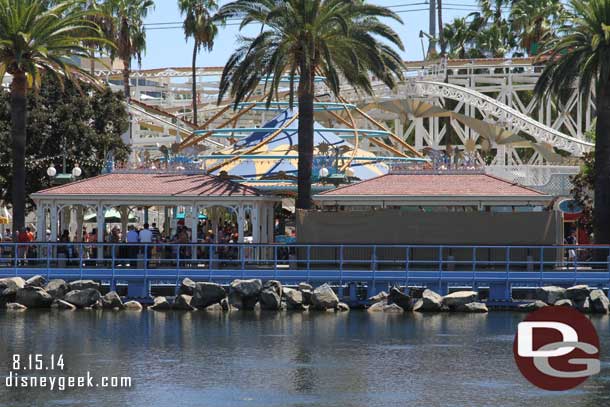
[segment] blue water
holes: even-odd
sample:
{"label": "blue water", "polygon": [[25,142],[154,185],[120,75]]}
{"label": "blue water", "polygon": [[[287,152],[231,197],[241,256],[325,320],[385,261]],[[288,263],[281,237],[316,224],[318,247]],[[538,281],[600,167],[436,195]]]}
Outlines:
{"label": "blue water", "polygon": [[17,389],[0,386],[0,406],[20,407],[41,406],[83,407],[104,406],[290,406],[341,407],[418,405],[423,406],[610,406],[610,317],[592,316],[602,343],[602,372],[574,390],[558,393],[538,390],[522,378],[513,361],[512,344],[515,328],[525,315],[507,312],[467,315],[447,314],[429,315],[411,314],[399,315],[369,314],[357,311],[342,314],[326,313],[265,313],[158,312],[46,311],[21,313],[0,312],[1,376],[6,376],[11,368],[12,354],[64,354],[65,374],[78,375],[90,371],[93,376],[130,376],[134,387],[127,389],[73,389],[62,392],[45,389]]}

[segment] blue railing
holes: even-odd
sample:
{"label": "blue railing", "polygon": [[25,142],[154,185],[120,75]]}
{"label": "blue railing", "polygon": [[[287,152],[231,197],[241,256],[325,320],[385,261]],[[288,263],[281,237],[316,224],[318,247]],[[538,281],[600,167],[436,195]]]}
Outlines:
{"label": "blue railing", "polygon": [[519,285],[535,286],[551,284],[588,284],[592,286],[608,287],[610,283],[610,246],[544,246],[390,245],[218,244],[160,244],[60,243],[0,243],[0,277],[21,276],[25,278],[38,274],[49,278],[103,280],[114,286],[118,283],[148,287],[153,282],[179,283],[185,276],[192,279],[225,283],[237,278],[278,279],[285,283],[308,282],[332,282],[340,285],[364,282],[369,286],[376,287],[394,284],[434,286],[442,292],[452,285],[478,287],[499,285],[508,289]]}

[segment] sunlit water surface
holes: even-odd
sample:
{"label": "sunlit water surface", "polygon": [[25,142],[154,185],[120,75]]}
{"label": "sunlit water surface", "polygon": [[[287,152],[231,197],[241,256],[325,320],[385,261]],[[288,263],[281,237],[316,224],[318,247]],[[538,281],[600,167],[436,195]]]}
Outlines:
{"label": "sunlit water surface", "polygon": [[65,374],[78,375],[90,371],[93,376],[130,376],[134,384],[131,389],[75,389],[62,392],[43,389],[8,389],[0,385],[0,406],[15,407],[46,406],[80,407],[105,406],[334,406],[341,407],[418,405],[423,406],[610,406],[610,317],[592,316],[602,343],[602,372],[574,390],[566,392],[546,392],[535,388],[523,379],[513,362],[512,343],[516,327],[525,315],[508,312],[493,312],[487,315],[438,314],[372,315],[359,311],[340,314],[328,313],[276,313],[272,312],[223,314],[207,312],[103,312],[99,311],[45,312],[28,311],[23,313],[0,312],[0,367],[4,377],[10,371],[13,354],[64,354]]}

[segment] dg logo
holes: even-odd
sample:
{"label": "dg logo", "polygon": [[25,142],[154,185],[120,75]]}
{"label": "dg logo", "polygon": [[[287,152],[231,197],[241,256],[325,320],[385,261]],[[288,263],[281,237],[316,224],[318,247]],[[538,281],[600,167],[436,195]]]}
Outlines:
{"label": "dg logo", "polygon": [[575,309],[562,306],[558,307],[548,306],[529,314],[525,321],[519,323],[513,346],[514,355],[517,366],[526,379],[536,386],[546,390],[559,391],[567,390],[575,387],[582,383],[589,377],[600,372],[599,339],[595,328],[587,317]]}

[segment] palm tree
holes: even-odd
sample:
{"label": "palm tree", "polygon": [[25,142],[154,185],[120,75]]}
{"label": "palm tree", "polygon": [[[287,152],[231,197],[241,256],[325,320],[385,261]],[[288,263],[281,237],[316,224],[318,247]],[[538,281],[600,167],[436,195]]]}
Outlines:
{"label": "palm tree", "polygon": [[193,123],[197,126],[197,95],[196,72],[196,63],[197,55],[201,48],[211,52],[213,47],[215,38],[218,32],[218,28],[217,24],[219,21],[218,16],[211,14],[219,8],[216,0],[180,0],[178,1],[181,14],[186,14],[183,26],[186,39],[193,37],[194,43],[192,61],[192,94],[193,116]]}
{"label": "palm tree", "polygon": [[141,66],[142,55],[146,47],[146,35],[143,22],[150,10],[154,8],[154,0],[107,0],[103,6],[106,13],[112,16],[112,24],[107,24],[107,36],[114,42],[114,47],[109,50],[111,59],[118,57],[123,62],[123,76],[124,94],[127,99],[131,98],[129,77],[131,70],[131,61],[135,57]]}
{"label": "palm tree", "polygon": [[10,89],[12,148],[13,161],[12,188],[13,229],[17,231],[23,229],[25,221],[25,157],[28,89],[39,86],[42,71],[55,76],[62,84],[64,80],[85,80],[95,83],[95,79],[86,71],[77,66],[75,58],[87,58],[91,56],[84,42],[104,44],[100,28],[88,18],[89,13],[83,10],[79,1],[63,1],[51,6],[45,0],[0,0],[0,79],[8,72],[12,77]]}
{"label": "palm tree", "polygon": [[449,56],[453,58],[464,59],[466,54],[477,35],[477,31],[473,29],[472,24],[467,22],[465,17],[456,18],[450,23],[445,25],[443,31],[443,36],[449,49]]}
{"label": "palm tree", "polygon": [[560,95],[563,90],[578,85],[583,95],[590,95],[591,88],[595,87],[596,115],[595,141],[594,208],[593,216],[595,244],[610,244],[610,28],[610,0],[571,0],[572,16],[568,19],[568,23],[561,28],[558,38],[548,44],[548,51],[545,55],[547,63],[536,85],[535,91],[540,98],[549,94]]}
{"label": "palm tree", "polygon": [[298,190],[296,208],[307,209],[311,207],[311,180],[313,156],[313,140],[314,76],[318,74],[324,76],[327,85],[334,95],[339,95],[341,78],[356,88],[372,94],[372,87],[369,73],[373,74],[391,88],[395,86],[397,78],[402,79],[403,62],[393,46],[403,49],[402,43],[397,33],[380,21],[379,16],[402,22],[397,14],[383,7],[372,5],[359,0],[282,0],[236,0],[222,7],[219,14],[225,18],[238,17],[242,18],[241,28],[254,24],[261,24],[259,33],[254,37],[241,37],[241,44],[225,65],[220,83],[219,104],[226,92],[230,91],[236,105],[254,92],[262,79],[269,90],[267,103],[276,97],[282,76],[288,73],[289,85],[289,103],[293,104],[296,83],[298,103]]}
{"label": "palm tree", "polygon": [[565,8],[560,0],[515,0],[512,5],[510,17],[512,27],[519,40],[521,48],[530,55],[536,55],[543,42],[551,39],[555,34],[554,30],[560,25],[565,15]]}

